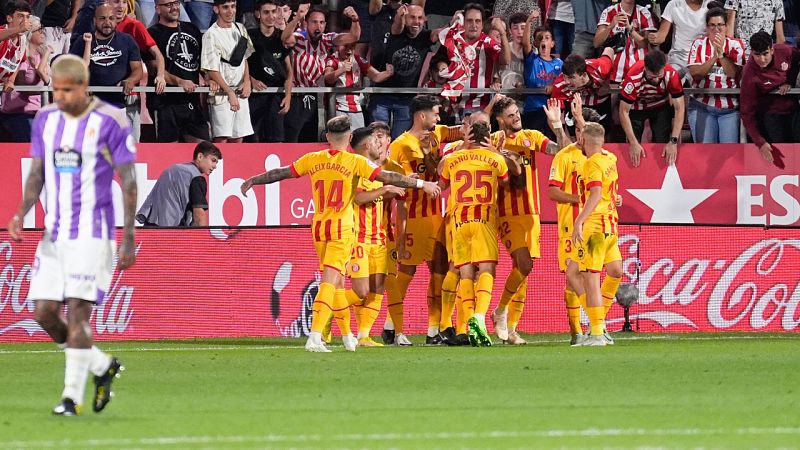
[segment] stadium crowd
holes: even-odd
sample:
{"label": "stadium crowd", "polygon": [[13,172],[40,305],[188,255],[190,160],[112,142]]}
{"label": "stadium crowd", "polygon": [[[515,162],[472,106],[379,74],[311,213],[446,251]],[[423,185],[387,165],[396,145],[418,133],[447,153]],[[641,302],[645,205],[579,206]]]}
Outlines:
{"label": "stadium crowd", "polygon": [[[316,0],[315,4],[276,0],[107,0],[58,0],[48,1],[4,0],[5,23],[0,30],[0,80],[4,88],[0,108],[7,141],[30,141],[30,124],[43,99],[39,93],[15,91],[14,86],[49,84],[49,63],[63,53],[75,53],[89,63],[92,86],[123,86],[122,92],[96,92],[99,97],[125,110],[140,140],[141,113],[149,115],[154,126],[144,139],[160,142],[211,140],[218,142],[319,142],[318,95],[291,92],[295,88],[323,86],[342,87],[441,88],[443,124],[460,124],[470,113],[488,108],[492,94],[462,94],[463,88],[544,88],[548,94],[517,95],[525,127],[548,132],[543,107],[548,97],[560,99],[570,125],[568,102],[576,93],[601,114],[611,142],[630,142],[630,158],[635,166],[643,154],[642,140],[665,144],[665,154],[673,162],[680,142],[725,143],[740,142],[739,120],[767,160],[772,159],[770,142],[798,142],[797,103],[792,96],[765,95],[773,91],[783,94],[796,84],[800,54],[796,48],[797,15],[792,1],[702,0],[634,1],[607,2],[603,0],[484,1]],[[351,94],[330,95],[329,116],[348,115],[354,129],[375,120],[389,123],[393,139],[410,127],[410,94]],[[741,88],[744,95],[702,93],[685,96],[683,88]],[[140,83],[155,87],[155,93],[141,95],[131,90]],[[163,93],[166,86],[183,88],[184,93]],[[199,85],[211,88],[208,95],[193,93]],[[279,93],[257,93],[266,87],[283,88]]]}

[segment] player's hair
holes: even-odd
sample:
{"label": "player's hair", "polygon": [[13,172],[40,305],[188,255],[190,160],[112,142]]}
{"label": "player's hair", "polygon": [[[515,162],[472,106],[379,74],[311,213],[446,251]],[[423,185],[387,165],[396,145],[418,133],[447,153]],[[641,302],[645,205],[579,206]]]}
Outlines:
{"label": "player's hair", "polygon": [[466,16],[467,12],[471,10],[476,10],[480,12],[481,14],[482,19],[486,17],[486,11],[484,7],[484,6],[479,3],[469,3],[464,6],[463,11],[464,16]]}
{"label": "player's hair", "polygon": [[195,148],[193,154],[193,160],[196,160],[200,154],[202,154],[207,157],[210,156],[214,156],[218,159],[223,159],[222,154],[219,148],[211,142],[205,140],[198,142]]}
{"label": "player's hair", "polygon": [[426,94],[422,94],[413,98],[411,102],[411,113],[412,117],[419,112],[423,112],[432,111],[435,106],[440,106],[440,102],[439,98],[433,95]]}
{"label": "player's hair", "polygon": [[490,123],[490,118],[488,114],[484,111],[483,110],[479,110],[470,114],[469,116],[473,121],[475,116],[483,116],[487,119],[485,123]]}
{"label": "player's hair", "polygon": [[605,132],[604,127],[600,124],[596,122],[587,122],[584,127],[583,132],[583,137],[604,138],[605,136]]}
{"label": "player's hair", "polygon": [[351,127],[351,121],[349,117],[345,115],[346,116],[338,116],[331,119],[326,123],[326,129],[328,133],[335,134],[341,134],[350,131]]}
{"label": "player's hair", "polygon": [[758,53],[762,53],[770,49],[773,43],[771,35],[765,31],[761,30],[751,36],[749,41],[752,51]]}
{"label": "player's hair", "polygon": [[255,4],[255,10],[257,11],[261,9],[261,7],[267,4],[273,5],[277,7],[279,7],[283,6],[283,2],[279,0],[257,0]]}
{"label": "player's hair", "polygon": [[585,123],[594,122],[598,123],[602,120],[602,116],[600,115],[598,111],[593,108],[582,107],[582,115]]}
{"label": "player's hair", "polygon": [[721,17],[726,25],[727,23],[727,16],[723,8],[709,8],[705,16],[705,21],[707,25],[713,17]]}
{"label": "player's hair", "polygon": [[502,116],[505,110],[511,106],[516,104],[516,100],[510,97],[506,97],[497,101],[493,106],[492,110],[492,114],[496,117]]}
{"label": "player's hair", "polygon": [[69,54],[61,56],[51,64],[51,76],[53,79],[60,78],[66,78],[78,84],[84,84],[88,83],[89,77],[89,72],[87,66],[82,59],[75,55]]}
{"label": "player's hair", "polygon": [[370,127],[362,127],[353,131],[352,136],[351,142],[351,146],[353,149],[357,149],[365,143],[369,138],[373,136],[375,129]]}
{"label": "player's hair", "polygon": [[647,54],[644,59],[644,64],[646,70],[652,73],[657,73],[661,70],[666,66],[667,60],[666,55],[659,49],[651,49]]}
{"label": "player's hair", "polygon": [[380,121],[374,121],[368,125],[368,129],[369,127],[374,132],[379,130],[383,131],[387,134],[391,134],[391,128],[386,122]]}
{"label": "player's hair", "polygon": [[22,0],[12,0],[5,4],[5,12],[6,16],[13,16],[14,13],[19,11],[22,12],[33,13],[30,5],[28,1]]}
{"label": "player's hair", "polygon": [[489,125],[484,122],[476,122],[471,125],[470,130],[472,135],[471,140],[479,145],[483,142],[489,139],[490,135],[490,130]]}
{"label": "player's hair", "polygon": [[562,72],[565,76],[582,75],[586,73],[586,63],[585,59],[581,56],[576,54],[570,54],[564,61],[562,68]]}
{"label": "player's hair", "polygon": [[510,16],[509,15],[508,22],[509,26],[512,26],[519,23],[525,23],[527,22],[527,18],[526,14],[522,13],[515,13]]}

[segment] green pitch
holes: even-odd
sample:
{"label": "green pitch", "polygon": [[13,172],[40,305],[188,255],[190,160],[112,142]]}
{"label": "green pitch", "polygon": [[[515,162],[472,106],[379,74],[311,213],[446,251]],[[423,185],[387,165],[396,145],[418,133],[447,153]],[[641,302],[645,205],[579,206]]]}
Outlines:
{"label": "green pitch", "polygon": [[336,346],[333,354],[306,354],[299,340],[261,339],[115,343],[100,344],[120,358],[128,368],[114,385],[116,396],[101,415],[92,413],[88,401],[93,385],[87,386],[87,399],[82,415],[74,418],[52,417],[49,410],[57,403],[62,388],[64,357],[49,344],[0,345],[2,388],[0,392],[0,448],[298,448],[321,447],[346,448],[585,448],[616,447],[797,448],[800,442],[800,334],[653,335],[617,335],[617,346],[602,348],[569,348],[563,335],[525,336],[534,342],[526,347],[457,348],[423,347],[417,338],[415,347],[360,349],[353,355]]}

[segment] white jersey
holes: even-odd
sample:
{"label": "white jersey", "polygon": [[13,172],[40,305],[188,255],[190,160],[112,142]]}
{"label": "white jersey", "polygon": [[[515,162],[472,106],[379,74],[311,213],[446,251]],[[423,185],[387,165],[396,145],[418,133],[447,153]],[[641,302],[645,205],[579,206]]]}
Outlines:
{"label": "white jersey", "polygon": [[125,112],[93,97],[85,112],[76,118],[59,110],[55,104],[48,105],[40,110],[35,117],[32,128],[31,157],[43,159],[46,200],[45,205],[45,228],[52,241],[99,238],[115,240],[115,218],[112,197],[112,182],[114,175],[114,167],[134,162],[136,152],[131,126],[126,117]]}

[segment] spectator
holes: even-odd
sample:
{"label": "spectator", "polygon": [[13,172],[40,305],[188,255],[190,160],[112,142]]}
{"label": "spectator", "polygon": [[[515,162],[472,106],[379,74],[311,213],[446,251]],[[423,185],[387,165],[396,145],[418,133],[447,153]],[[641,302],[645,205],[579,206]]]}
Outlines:
{"label": "spectator", "polygon": [[176,0],[156,0],[156,9],[158,13],[158,23],[149,28],[148,32],[153,38],[166,61],[166,80],[168,85],[183,88],[185,94],[177,93],[149,97],[148,102],[153,108],[156,137],[159,142],[178,142],[181,138],[186,142],[195,142],[210,139],[206,115],[195,90],[200,81],[200,65],[202,50],[202,36],[198,28],[189,22],[180,21],[180,2]]}
{"label": "spectator", "polygon": [[208,218],[207,183],[205,175],[210,175],[216,168],[218,161],[222,159],[221,151],[212,143],[205,141],[200,141],[194,149],[192,162],[175,164],[168,168],[161,174],[136,215],[136,220],[145,226],[156,227],[172,227],[209,226]]}
{"label": "spectator", "polygon": [[[503,89],[512,89],[524,87],[525,83],[523,78],[525,57],[524,44],[523,39],[525,36],[526,23],[530,20],[534,20],[538,19],[538,8],[537,11],[526,17],[523,13],[514,13],[508,20],[511,39],[509,43],[510,53],[510,60],[507,66],[503,70],[501,74],[501,84]],[[530,33],[526,36],[530,39]],[[530,43],[527,47],[530,48]]]}
{"label": "spectator", "polygon": [[[609,86],[614,54],[613,49],[607,47],[598,59],[586,59],[574,53],[565,59],[562,68],[562,74],[554,79],[551,97],[560,101],[562,110],[570,111],[565,102],[571,101],[576,94],[581,97],[583,106],[595,109],[601,117],[601,123],[606,130],[610,130],[613,125]],[[566,123],[573,121],[568,115]]]}
{"label": "spectator", "polygon": [[398,10],[403,3],[403,0],[389,0],[384,5],[382,0],[370,0],[368,9],[369,15],[369,27],[362,26],[361,41],[367,40],[370,44],[370,61],[373,66],[380,66],[385,60],[385,50],[388,39],[391,34],[391,28]]}
{"label": "spectator", "polygon": [[794,5],[794,0],[783,0],[784,12],[785,18],[783,22],[783,29],[785,41],[788,44],[796,46],[798,42],[798,36],[800,36],[800,29],[798,29],[798,24],[800,24],[800,8]]}
{"label": "spectator", "polygon": [[[377,84],[378,87],[405,88],[418,88],[425,59],[437,37],[438,32],[424,29],[426,19],[423,7],[415,5],[402,5],[395,17],[391,35],[387,41],[386,59],[373,66],[380,71],[385,70],[388,63],[393,66],[393,74],[386,81]],[[411,127],[410,104],[414,94],[375,94],[370,97],[369,106],[369,115],[372,121],[381,121],[391,125],[392,140]]]}
{"label": "spectator", "polygon": [[612,47],[615,52],[614,62],[611,74],[611,81],[618,83],[622,81],[625,72],[637,61],[644,57],[648,48],[647,34],[651,31],[655,31],[655,25],[647,8],[636,4],[634,0],[621,0],[620,2],[605,9],[598,20],[597,31],[594,37],[594,46],[598,48],[605,47]]}
{"label": "spectator", "polygon": [[290,109],[292,89],[294,79],[290,56],[291,50],[284,46],[281,36],[282,31],[275,24],[283,24],[282,13],[278,0],[258,0],[256,14],[259,23],[258,28],[249,29],[248,33],[253,42],[254,50],[248,61],[252,87],[256,92],[269,87],[284,87],[284,93],[264,94],[253,95],[250,99],[251,123],[254,129],[254,142],[284,142],[284,119]]}
{"label": "spectator", "polygon": [[[324,76],[326,85],[338,87],[362,87],[361,76],[366,75],[375,83],[384,81],[393,74],[392,65],[387,65],[385,70],[380,72],[372,66],[363,58],[354,54],[355,44],[349,44],[338,47],[337,52],[327,58]],[[351,129],[357,129],[365,126],[361,103],[363,97],[359,94],[339,94],[335,95],[336,103],[335,116],[348,115],[351,121]]]}
{"label": "spectator", "polygon": [[214,6],[214,0],[184,0],[184,6],[191,21],[204,35],[211,25],[215,13]]}
{"label": "spectator", "polygon": [[[444,95],[450,96],[452,92],[458,93],[463,87],[488,88],[493,84],[496,66],[509,64],[510,56],[510,47],[508,42],[505,22],[496,16],[492,21],[492,27],[500,32],[502,42],[498,42],[482,32],[485,9],[478,3],[470,3],[464,6],[462,27],[460,19],[447,30],[440,34],[440,40],[445,48],[450,62],[449,71],[450,87]],[[483,109],[489,104],[491,96],[486,94],[470,94],[462,97],[459,106],[461,117]]]}
{"label": "spectator", "polygon": [[626,73],[621,85],[619,110],[620,122],[628,140],[632,166],[639,167],[640,159],[646,155],[640,143],[644,128],[644,122],[649,121],[653,142],[666,144],[662,153],[670,165],[674,164],[680,135],[685,119],[685,107],[684,94],[680,75],[675,68],[668,64],[666,55],[660,49],[654,49],[647,54],[644,59],[636,62]]}
{"label": "spectator", "polygon": [[782,0],[726,0],[725,7],[727,14],[727,36],[740,38],[745,45],[745,51],[750,52],[749,40],[754,34],[762,30],[766,31],[771,37],[774,33],[776,38],[775,42],[779,44],[784,43],[783,21],[785,16]]}
{"label": "spectator", "polygon": [[599,18],[606,7],[610,4],[610,0],[571,0],[575,21],[574,27],[575,31],[573,40],[572,53],[580,56],[587,60],[596,56],[594,43],[594,39],[598,25]]}
{"label": "spectator", "polygon": [[12,86],[43,86],[50,83],[50,73],[49,66],[50,48],[45,42],[45,34],[40,21],[36,16],[30,16],[30,23],[32,28],[27,37],[28,45],[26,57],[18,66],[15,78],[8,80],[14,84],[7,83],[0,100],[0,112],[2,112],[2,122],[11,135],[14,142],[30,142],[31,134],[31,127],[34,116],[41,106],[41,92],[22,92],[7,89]]}
{"label": "spectator", "polygon": [[[348,6],[353,8],[360,19],[361,33],[359,40],[355,48],[356,54],[367,59],[372,39],[373,23],[375,19],[370,12],[371,0],[345,0],[344,4],[346,9]],[[375,0],[379,8],[382,6],[381,0]],[[391,21],[388,21],[386,29],[388,34],[388,28]]]}
{"label": "spectator", "polygon": [[665,41],[670,31],[674,27],[672,34],[672,42],[668,57],[668,63],[683,75],[687,72],[687,63],[690,50],[695,39],[704,34],[709,0],[673,0],[668,3],[661,16],[661,22],[657,32],[650,33],[647,38],[651,45],[660,45]]}
{"label": "spectator", "polygon": [[[739,39],[726,36],[727,16],[722,8],[711,8],[706,15],[706,36],[694,39],[689,58],[688,69],[693,79],[694,88],[725,88],[734,89],[739,87],[738,79],[745,62],[745,52],[743,44]],[[738,108],[739,99],[738,95],[700,94],[691,97],[689,106],[688,119],[694,141],[700,143],[737,143],[740,139],[740,118]]]}
{"label": "spectator", "polygon": [[774,44],[768,32],[761,30],[750,38],[751,56],[745,65],[742,74],[740,93],[740,109],[742,121],[748,134],[760,151],[765,160],[773,162],[771,143],[800,142],[800,121],[797,116],[797,100],[792,96],[785,95],[794,84],[800,69],[800,49],[784,44]]}
{"label": "spectator", "polygon": [[[291,57],[293,69],[295,87],[317,87],[323,74],[325,66],[325,59],[334,46],[344,45],[357,42],[361,33],[359,18],[352,7],[346,8],[342,13],[351,20],[352,25],[349,33],[326,33],[326,13],[319,9],[309,10],[309,4],[301,4],[295,16],[282,33],[282,39],[285,46],[293,49]],[[285,122],[285,135],[287,142],[317,142],[319,138],[316,95],[310,94],[292,96],[292,103]],[[303,23],[303,28],[297,30],[299,23]]]}
{"label": "spectator", "polygon": [[44,29],[46,43],[52,50],[52,56],[58,55],[69,52],[70,44],[70,35],[77,19],[77,14],[81,4],[81,0],[53,0],[52,3],[47,4],[41,18],[41,22]]}
{"label": "spectator", "polygon": [[[543,28],[538,28],[534,33],[534,41],[537,51],[531,47],[530,40],[532,22],[530,19],[526,25],[524,40],[526,57],[524,76],[525,86],[529,88],[545,88],[550,87],[561,73],[563,64],[562,60],[551,55],[554,45],[554,39],[551,31]],[[544,110],[548,97],[545,93],[526,96],[522,118],[522,124],[525,129],[533,129],[541,131],[553,140],[557,139],[547,124],[547,118]]]}
{"label": "spectator", "polygon": [[12,90],[15,75],[20,63],[25,60],[28,46],[27,41],[27,34],[32,28],[30,19],[31,9],[29,4],[23,0],[12,0],[6,4],[5,9],[7,25],[0,25],[0,62],[0,84],[5,89]]}
{"label": "spectator", "polygon": [[95,10],[95,33],[85,33],[81,39],[75,40],[71,43],[70,53],[83,57],[85,63],[89,66],[90,80],[90,86],[122,86],[122,92],[96,92],[97,97],[120,109],[124,109],[133,126],[134,136],[138,142],[139,125],[132,122],[139,119],[139,102],[131,102],[129,107],[126,97],[131,95],[133,88],[139,84],[143,74],[140,52],[136,43],[130,35],[116,30],[115,14],[111,6],[107,4],[100,4]]}
{"label": "spectator", "polygon": [[[442,57],[435,55],[430,60],[426,81],[423,83],[423,87],[430,88],[435,88],[442,89],[448,80],[443,76],[447,74],[448,68],[448,61]],[[446,97],[438,97],[441,103],[439,112],[440,118],[439,124],[451,126],[456,125],[456,115],[453,103],[449,101]]]}
{"label": "spectator", "polygon": [[554,52],[556,57],[566,56],[572,53],[572,48],[575,31],[575,15],[573,9],[571,0],[551,0],[550,7],[547,17],[550,29],[552,32],[555,43]]}
{"label": "spectator", "polygon": [[244,137],[253,133],[250,115],[248,98],[251,92],[251,84],[247,59],[253,52],[253,45],[244,26],[235,22],[236,8],[236,0],[214,0],[214,12],[217,16],[216,22],[209,27],[202,40],[201,69],[207,77],[218,85],[219,89],[215,95],[209,96],[209,104],[212,133],[215,142],[226,143],[240,143]]}

